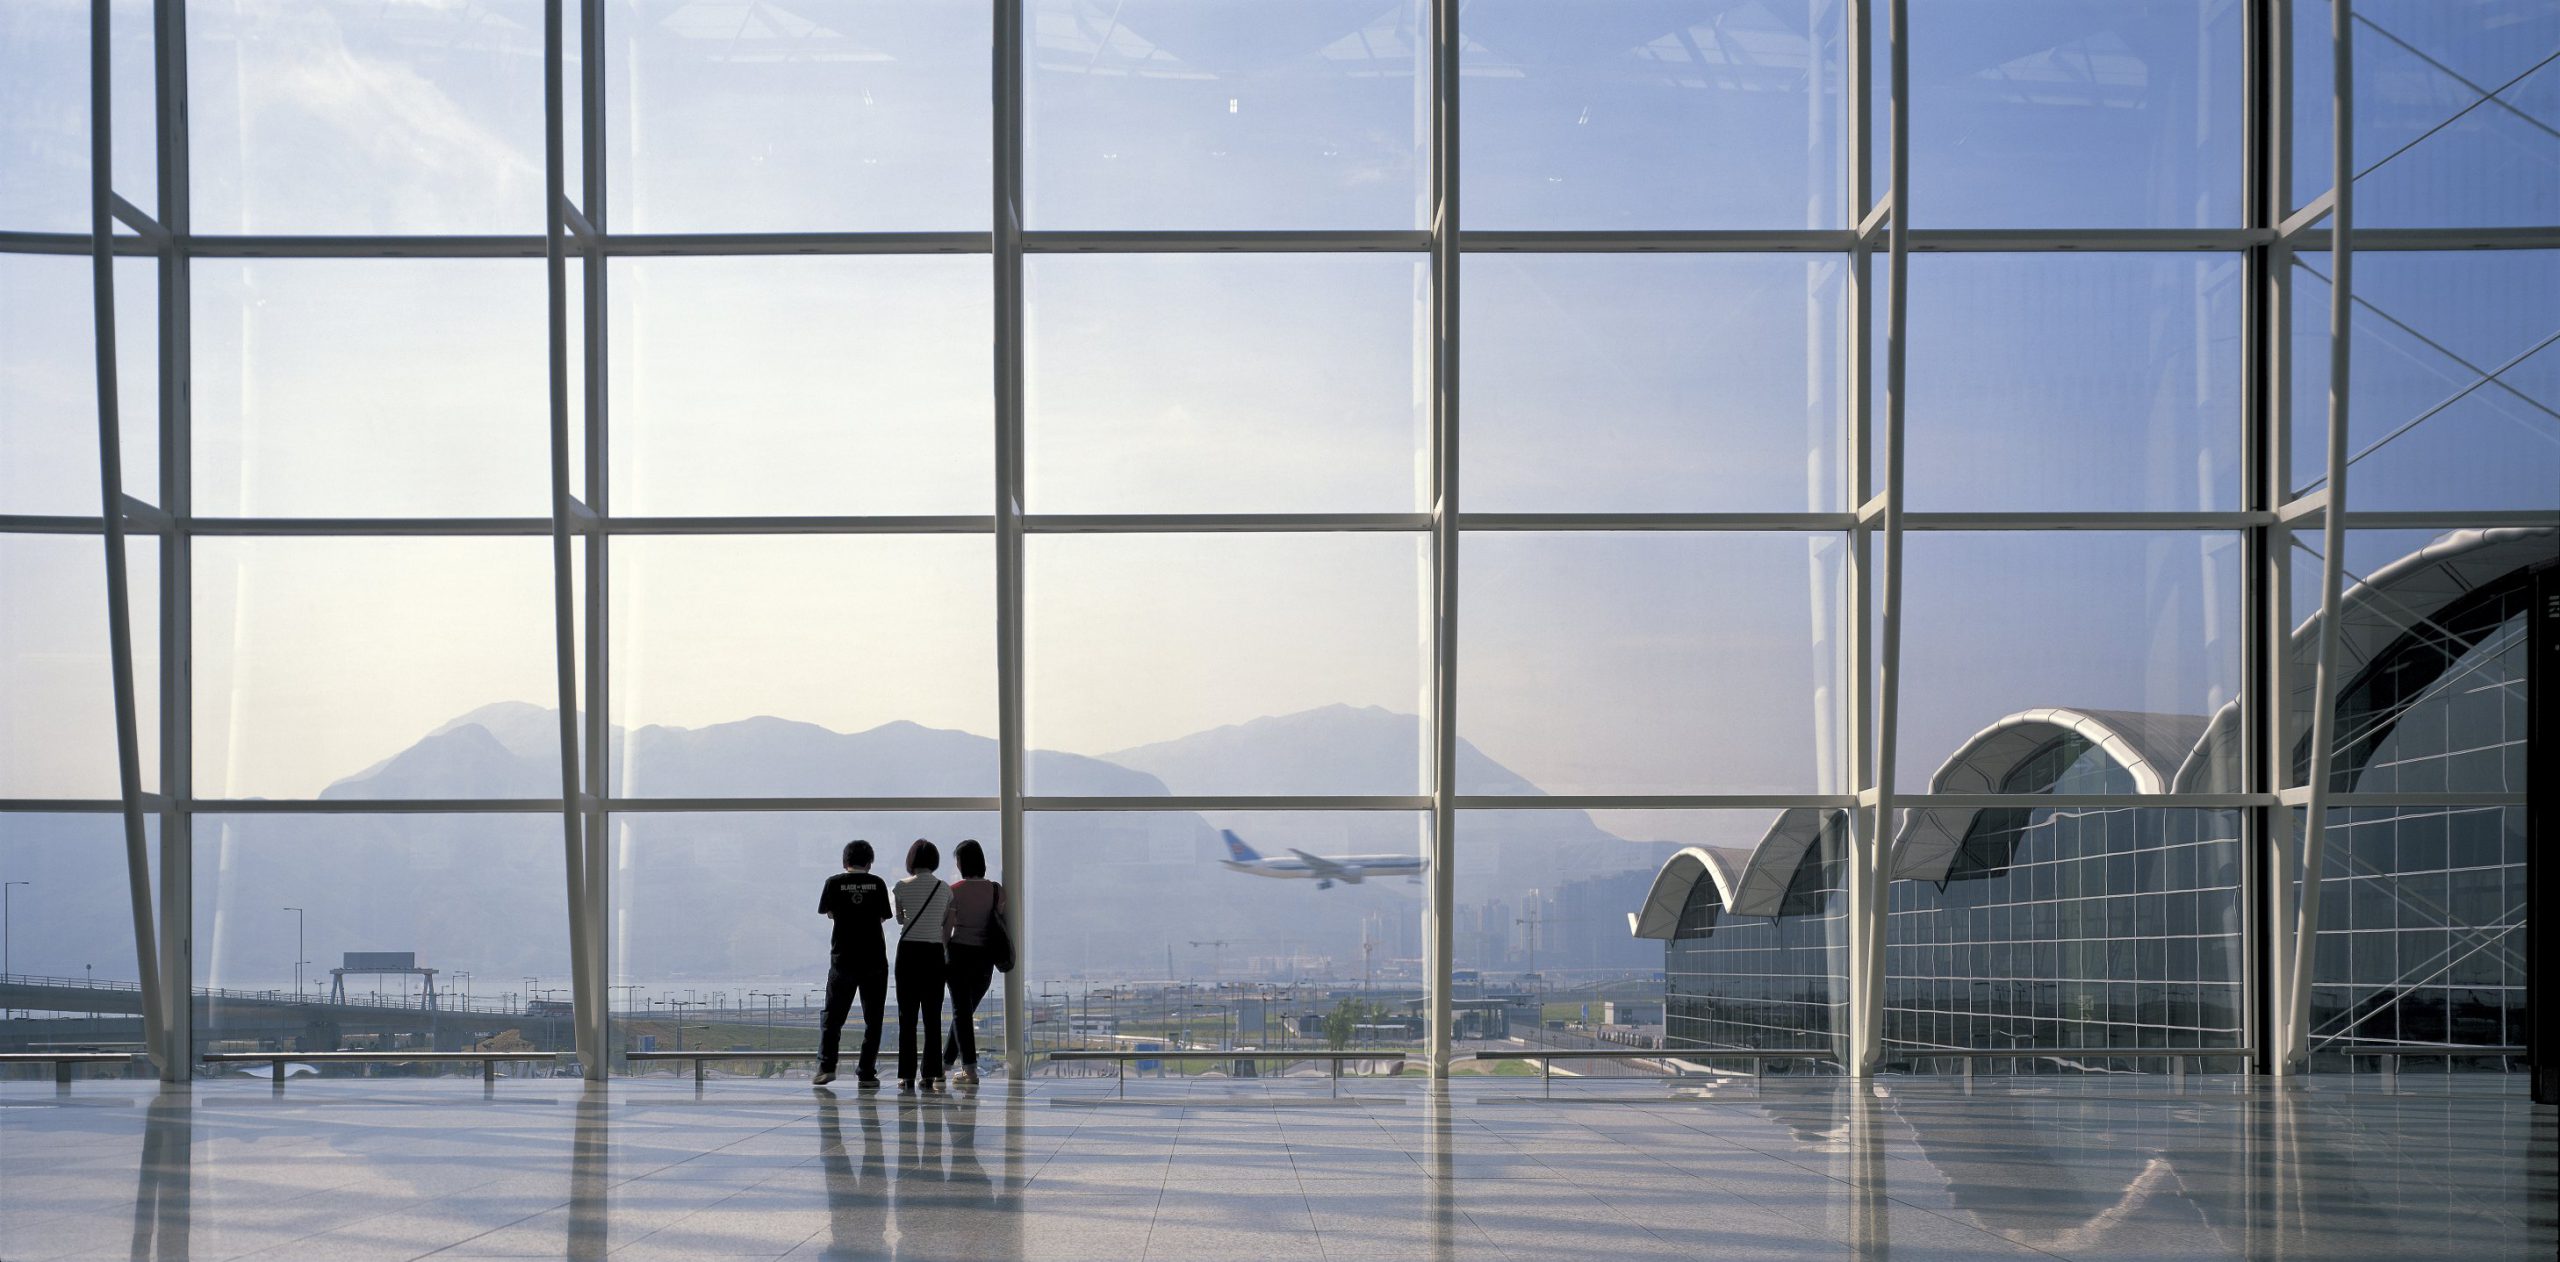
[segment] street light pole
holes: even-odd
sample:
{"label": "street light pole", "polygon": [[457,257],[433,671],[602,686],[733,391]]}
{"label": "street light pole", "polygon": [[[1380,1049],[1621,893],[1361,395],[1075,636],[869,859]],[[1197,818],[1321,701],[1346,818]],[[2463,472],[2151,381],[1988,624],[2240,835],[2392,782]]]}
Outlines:
{"label": "street light pole", "polygon": [[303,978],[303,970],[307,961],[304,957],[306,953],[304,933],[305,910],[297,907],[285,907],[281,909],[293,912],[297,919],[297,944],[293,972],[296,1004],[305,1001]]}

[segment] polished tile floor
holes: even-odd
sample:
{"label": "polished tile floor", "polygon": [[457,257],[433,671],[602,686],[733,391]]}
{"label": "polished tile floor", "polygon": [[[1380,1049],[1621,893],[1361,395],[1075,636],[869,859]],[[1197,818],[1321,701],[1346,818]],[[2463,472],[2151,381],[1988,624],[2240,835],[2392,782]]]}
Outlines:
{"label": "polished tile floor", "polygon": [[1414,1084],[1360,1084],[1339,1104],[1294,1085],[1135,1083],[1125,1104],[1089,1080],[937,1097],[829,1095],[804,1083],[621,1081],[589,1091],[573,1080],[382,1080],[298,1081],[282,1092],[237,1079],[164,1094],[138,1082],[0,1086],[0,1258],[587,1258],[1305,1259],[1934,1257],[2544,1259],[2555,1256],[2555,1122],[2509,1079],[2382,1085],[2329,1079],[2290,1089],[2230,1080],[1897,1080],[1871,1091],[1810,1080],[1679,1102],[1628,1084],[1563,1087],[1554,1102],[1521,1097],[1518,1083],[1465,1084],[1436,1095]]}

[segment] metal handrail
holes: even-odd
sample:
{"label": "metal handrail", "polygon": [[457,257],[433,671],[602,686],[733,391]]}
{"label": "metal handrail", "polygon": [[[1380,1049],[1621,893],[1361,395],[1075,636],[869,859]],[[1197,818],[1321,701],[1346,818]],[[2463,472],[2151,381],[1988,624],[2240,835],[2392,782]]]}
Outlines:
{"label": "metal handrail", "polygon": [[0,1064],[53,1064],[57,1089],[67,1090],[73,1080],[73,1066],[81,1064],[101,1064],[122,1062],[129,1065],[141,1059],[143,1053],[70,1050],[46,1052],[0,1052]]}
{"label": "metal handrail", "polygon": [[652,1062],[689,1060],[693,1062],[695,1080],[698,1086],[707,1083],[706,1063],[710,1061],[800,1061],[817,1059],[818,1053],[811,1049],[767,1051],[726,1049],[686,1050],[635,1050],[622,1053],[627,1061]]}
{"label": "metal handrail", "polygon": [[1467,1053],[1472,1059],[1483,1060],[1573,1059],[1713,1059],[1718,1058],[1797,1059],[1837,1059],[1837,1052],[1831,1049],[1750,1049],[1644,1048],[1603,1048],[1482,1049]]}
{"label": "metal handrail", "polygon": [[290,1062],[349,1063],[428,1063],[481,1062],[485,1083],[494,1084],[498,1062],[518,1063],[548,1061],[555,1062],[568,1053],[537,1051],[461,1051],[391,1050],[383,1051],[342,1051],[296,1052],[268,1051],[205,1052],[200,1059],[207,1064],[270,1062],[274,1087],[281,1092],[286,1080],[285,1066]]}
{"label": "metal handrail", "polygon": [[1409,1060],[1416,1053],[1400,1049],[1347,1050],[1287,1049],[1176,1049],[1144,1050],[1056,1049],[1042,1052],[1052,1059],[1097,1061],[1166,1059],[1317,1060]]}
{"label": "metal handrail", "polygon": [[[1837,1052],[1827,1049],[1563,1048],[1522,1048],[1518,1049],[1483,1049],[1468,1053],[1474,1059],[1482,1061],[1539,1060],[1543,1094],[1551,1098],[1554,1060],[1676,1060],[1749,1059],[1755,1061],[1755,1078],[1764,1072],[1767,1060],[1837,1060]],[[1676,1069],[1666,1077],[1675,1080],[1683,1076]]]}
{"label": "metal handrail", "polygon": [[2214,1047],[2047,1047],[2033,1046],[1995,1049],[1983,1048],[1916,1048],[1887,1046],[1883,1051],[1885,1060],[1947,1058],[1951,1059],[2130,1058],[2221,1058],[2254,1056],[2256,1049],[2248,1046]]}
{"label": "metal handrail", "polygon": [[[1141,1050],[1057,1049],[1045,1053],[1052,1061],[1108,1061],[1124,1067],[1127,1062],[1145,1060],[1281,1061],[1304,1060],[1330,1062],[1330,1094],[1338,1097],[1344,1062],[1366,1060],[1392,1061],[1400,1065],[1410,1062],[1412,1052],[1394,1049],[1348,1050],[1266,1050],[1244,1049],[1220,1050],[1186,1049]],[[1117,1095],[1125,1099],[1126,1068],[1114,1074]]]}
{"label": "metal handrail", "polygon": [[659,1049],[655,1050],[634,1050],[623,1053],[625,1059],[650,1061],[673,1060],[727,1059],[738,1060],[793,1059],[814,1059],[818,1052],[808,1049],[776,1049],[772,1050],[734,1049],[674,1050]]}

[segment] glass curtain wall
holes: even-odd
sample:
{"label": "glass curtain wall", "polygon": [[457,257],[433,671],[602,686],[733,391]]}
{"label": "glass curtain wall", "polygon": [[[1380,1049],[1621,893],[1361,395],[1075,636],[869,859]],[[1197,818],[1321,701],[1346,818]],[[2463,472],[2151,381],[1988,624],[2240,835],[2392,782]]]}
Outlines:
{"label": "glass curtain wall", "polygon": [[[482,0],[466,5],[29,0],[0,25],[0,879],[9,882],[7,1046],[114,1035],[170,1062],[216,1046],[456,1046],[512,1036],[606,1072],[627,1049],[804,1042],[825,939],[811,888],[861,836],[893,877],[912,841],[979,839],[1022,920],[1025,966],[979,1013],[1016,1073],[1079,1041],[1361,1039],[1459,1059],[1481,1038],[1655,1040],[1734,1021],[1823,1034],[1863,1064],[1892,1044],[1980,1051],[2012,1017],[2243,1050],[2261,1065],[2514,1022],[2521,792],[2496,610],[2354,599],[2365,578],[2453,532],[2486,530],[2513,568],[2552,554],[2560,502],[2552,13],[2526,0],[2456,6],[2221,0],[2124,8],[1977,0],[1692,0],[1666,5],[851,0],[785,9],[637,0]],[[1623,916],[1683,850],[1748,851],[1780,809],[1837,813],[1787,882],[1809,928],[1690,907],[1669,977]],[[1960,778],[1986,731],[2052,707],[2206,737],[2184,772]],[[2004,938],[1909,937],[1923,887],[1897,878],[1905,813],[1959,812],[2013,867],[1945,887]],[[2040,959],[2092,899],[2234,903],[2129,977]],[[1792,1024],[1698,1007],[1712,945],[1782,954]],[[1946,998],[1975,982],[2104,990],[2109,1008]],[[2061,872],[2152,853],[2129,891],[2064,888]],[[2327,112],[2343,64],[2353,117]]]}

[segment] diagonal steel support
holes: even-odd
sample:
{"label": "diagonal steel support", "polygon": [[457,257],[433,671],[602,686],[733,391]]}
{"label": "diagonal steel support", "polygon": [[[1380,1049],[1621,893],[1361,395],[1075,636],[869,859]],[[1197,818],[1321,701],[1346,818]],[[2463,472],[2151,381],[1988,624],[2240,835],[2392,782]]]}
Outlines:
{"label": "diagonal steel support", "polygon": [[2329,367],[2325,470],[2329,506],[2322,519],[2321,597],[2304,802],[2299,821],[2280,810],[2287,830],[2299,832],[2299,865],[2275,878],[2298,880],[2284,958],[2283,1001],[2277,1016],[2280,1045],[2274,1068],[2285,1075],[2307,1072],[2310,1003],[2321,905],[2328,808],[2334,756],[2347,493],[2350,360],[2354,306],[2352,289],[2354,184],[2352,92],[2352,0],[2331,0],[2333,82],[2332,171],[2339,174],[2333,191],[2332,270],[2328,312]]}
{"label": "diagonal steel support", "polygon": [[578,728],[577,603],[574,544],[576,508],[571,486],[568,386],[569,375],[567,245],[564,219],[558,212],[565,184],[563,25],[563,0],[546,0],[544,8],[544,91],[546,170],[545,258],[548,301],[550,452],[551,465],[554,643],[565,879],[571,950],[573,1021],[582,1075],[593,1082],[606,1078],[610,1059],[600,1040],[602,995],[591,967],[594,925],[586,819],[579,800],[584,792]]}
{"label": "diagonal steel support", "polygon": [[[92,0],[90,35],[90,256],[92,262],[95,384],[111,681],[125,855],[146,1040],[164,1075],[186,1068],[182,1049],[176,1056],[165,1042],[167,979],[161,974],[151,895],[148,843],[141,774],[122,469],[123,460],[118,385],[114,276],[114,226],[119,198],[112,192],[112,93],[109,0]],[[175,982],[176,994],[187,995],[186,978]]]}
{"label": "diagonal steel support", "polygon": [[[1881,1065],[1895,801],[1895,749],[1898,728],[1904,522],[1904,397],[1909,226],[1907,0],[1884,0],[1890,68],[1887,140],[1888,189],[1867,188],[1870,142],[1861,129],[1851,145],[1853,204],[1881,209],[1885,236],[1885,354],[1881,435],[1872,412],[1867,342],[1874,305],[1871,250],[1863,242],[1852,258],[1851,350],[1853,502],[1863,505],[1850,545],[1850,653],[1849,762],[1861,804],[1850,812],[1847,884],[1847,1013],[1844,1062],[1852,1076],[1871,1076]],[[1862,95],[1869,77],[1864,52],[1872,28],[1871,0],[1852,7],[1851,88]],[[1862,128],[1871,102],[1862,101],[1854,125]]]}

